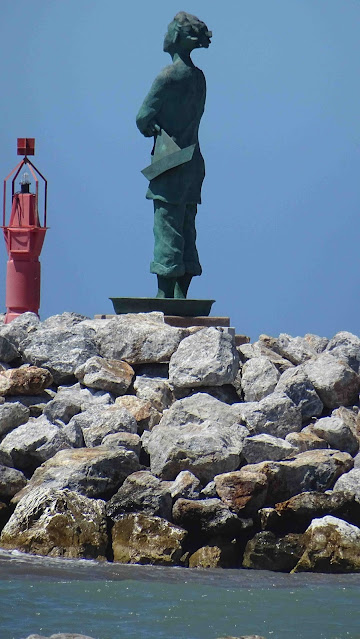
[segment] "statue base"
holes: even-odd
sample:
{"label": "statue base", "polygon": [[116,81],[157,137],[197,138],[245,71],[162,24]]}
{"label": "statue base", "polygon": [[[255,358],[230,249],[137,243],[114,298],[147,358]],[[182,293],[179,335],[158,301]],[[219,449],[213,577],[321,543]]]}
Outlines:
{"label": "statue base", "polygon": [[200,316],[207,317],[210,313],[212,305],[215,300],[187,299],[163,298],[109,298],[112,302],[116,314],[138,313],[142,313],[154,311],[159,311],[168,316],[195,317]]}

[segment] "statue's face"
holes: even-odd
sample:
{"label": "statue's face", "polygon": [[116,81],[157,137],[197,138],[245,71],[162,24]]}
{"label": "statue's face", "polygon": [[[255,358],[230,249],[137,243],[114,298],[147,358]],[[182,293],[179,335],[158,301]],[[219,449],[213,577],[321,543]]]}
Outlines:
{"label": "statue's face", "polygon": [[[199,32],[191,31],[187,33],[180,29],[176,38],[176,46],[185,50],[191,51],[196,48],[208,48],[211,42],[212,32],[205,29]],[[166,52],[171,52],[171,50],[174,46],[174,33],[173,29],[169,28],[165,35],[163,49]]]}

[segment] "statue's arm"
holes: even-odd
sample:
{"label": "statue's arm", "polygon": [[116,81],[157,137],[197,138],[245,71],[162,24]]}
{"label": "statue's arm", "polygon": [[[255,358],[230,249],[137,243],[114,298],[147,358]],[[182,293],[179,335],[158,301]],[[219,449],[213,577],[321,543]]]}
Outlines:
{"label": "statue's arm", "polygon": [[166,89],[166,79],[162,72],[154,81],[150,90],[138,112],[136,119],[137,126],[141,133],[146,137],[150,137],[155,135],[157,122],[156,117],[159,112],[164,101]]}

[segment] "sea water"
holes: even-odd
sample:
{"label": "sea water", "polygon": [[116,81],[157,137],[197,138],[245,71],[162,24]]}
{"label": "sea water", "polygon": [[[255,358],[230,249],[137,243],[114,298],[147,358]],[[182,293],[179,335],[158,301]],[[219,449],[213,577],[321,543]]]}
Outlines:
{"label": "sea water", "polygon": [[113,564],[79,560],[65,560],[34,557],[15,552],[0,551],[0,639],[22,639],[33,633],[47,636],[59,632],[77,632],[99,639],[212,639],[228,635],[259,634],[271,639],[360,639],[360,575],[319,575],[304,573],[295,575],[245,570],[197,570]]}

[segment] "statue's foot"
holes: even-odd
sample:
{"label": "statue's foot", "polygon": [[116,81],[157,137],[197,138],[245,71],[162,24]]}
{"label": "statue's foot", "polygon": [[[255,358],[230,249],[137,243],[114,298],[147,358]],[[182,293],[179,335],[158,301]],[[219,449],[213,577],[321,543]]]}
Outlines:
{"label": "statue's foot", "polygon": [[176,278],[160,276],[157,276],[158,282],[158,291],[156,297],[161,299],[168,298],[174,298],[174,291],[176,280]]}
{"label": "statue's foot", "polygon": [[192,279],[192,275],[186,274],[182,276],[177,278],[176,281],[174,289],[174,297],[178,299],[186,299],[187,293]]}

